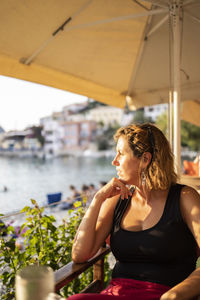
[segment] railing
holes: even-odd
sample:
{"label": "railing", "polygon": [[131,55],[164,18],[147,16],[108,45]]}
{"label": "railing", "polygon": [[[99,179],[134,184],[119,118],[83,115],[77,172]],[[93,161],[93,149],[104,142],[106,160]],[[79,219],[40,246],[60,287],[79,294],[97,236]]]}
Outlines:
{"label": "railing", "polygon": [[103,289],[104,277],[104,257],[110,252],[110,248],[109,247],[105,247],[100,250],[95,256],[88,261],[84,263],[79,264],[72,262],[69,263],[58,270],[54,272],[55,282],[55,290],[56,292],[60,290],[61,288],[65,286],[83,272],[87,270],[89,267],[93,266],[93,279],[92,283],[87,286],[81,293],[85,292],[90,293],[99,292]]}
{"label": "railing", "polygon": [[[14,211],[10,213],[6,213],[5,215],[1,216],[0,217],[1,220],[7,219],[14,216],[26,214],[26,212],[21,212],[21,210],[18,210]],[[62,204],[67,202],[63,201],[57,201],[59,202],[55,202],[51,204],[43,205],[38,205],[41,207],[45,209],[50,207],[54,207],[56,205]]]}

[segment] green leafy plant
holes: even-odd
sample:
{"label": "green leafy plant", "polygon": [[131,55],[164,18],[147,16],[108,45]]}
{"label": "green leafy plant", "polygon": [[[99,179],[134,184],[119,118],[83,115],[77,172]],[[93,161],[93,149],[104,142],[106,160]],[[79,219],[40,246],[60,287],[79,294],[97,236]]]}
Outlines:
{"label": "green leafy plant", "polygon": [[[79,201],[75,203],[75,210],[69,210],[69,214],[67,218],[63,220],[61,225],[55,226],[56,219],[52,216],[48,216],[44,214],[44,208],[40,208],[35,200],[31,200],[33,207],[25,206],[20,213],[26,213],[26,219],[25,223],[21,225],[19,232],[18,232],[23,240],[23,245],[20,245],[16,236],[15,228],[9,225],[6,229],[6,236],[0,236],[0,278],[2,282],[1,295],[1,300],[6,300],[13,299],[15,292],[14,287],[15,279],[15,275],[18,270],[26,266],[31,264],[46,265],[50,266],[53,270],[57,270],[71,261],[71,253],[72,245],[75,234],[85,212],[85,205]],[[60,291],[61,295],[66,297],[74,293],[78,293],[92,281],[92,270],[91,268],[74,280]],[[105,276],[106,280],[109,280],[110,276],[109,264],[106,260],[105,269]]]}

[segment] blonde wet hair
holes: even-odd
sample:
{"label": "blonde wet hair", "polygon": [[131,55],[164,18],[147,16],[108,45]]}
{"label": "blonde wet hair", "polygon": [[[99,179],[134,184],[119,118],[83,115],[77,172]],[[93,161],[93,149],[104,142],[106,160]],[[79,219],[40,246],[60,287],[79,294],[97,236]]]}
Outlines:
{"label": "blonde wet hair", "polygon": [[148,189],[162,190],[167,189],[173,184],[177,183],[177,175],[174,168],[174,157],[170,145],[168,141],[160,129],[150,123],[146,123],[142,124],[132,124],[118,129],[114,136],[115,141],[118,141],[119,137],[124,136],[126,137],[129,145],[133,152],[134,156],[141,158],[144,152],[151,152],[152,157],[151,161],[146,169],[140,171],[140,177],[145,175],[146,179],[146,185]]}

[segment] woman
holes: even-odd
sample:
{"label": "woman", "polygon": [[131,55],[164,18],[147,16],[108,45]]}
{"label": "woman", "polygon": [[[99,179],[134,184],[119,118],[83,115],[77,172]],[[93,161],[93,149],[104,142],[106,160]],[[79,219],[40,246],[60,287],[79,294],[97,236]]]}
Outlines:
{"label": "woman", "polygon": [[131,125],[119,129],[115,135],[115,139],[117,143],[117,153],[112,163],[116,167],[118,178],[113,178],[96,193],[82,221],[75,238],[72,251],[72,258],[74,262],[81,263],[91,258],[103,244],[106,239],[110,234],[111,249],[117,261],[114,267],[110,284],[101,294],[81,294],[72,296],[72,298],[81,299],[97,298],[108,299],[115,297],[137,300],[148,300],[152,299],[169,300],[177,300],[192,299],[200,294],[200,269],[194,269],[197,257],[197,249],[200,245],[200,196],[193,188],[177,184],[177,176],[174,170],[173,156],[168,141],[160,130],[153,125],[148,123],[141,125]]}

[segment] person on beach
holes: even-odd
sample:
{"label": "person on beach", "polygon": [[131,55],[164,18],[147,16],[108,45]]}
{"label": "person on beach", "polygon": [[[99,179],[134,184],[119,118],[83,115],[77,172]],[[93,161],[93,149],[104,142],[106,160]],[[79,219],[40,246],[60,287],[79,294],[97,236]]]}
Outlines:
{"label": "person on beach", "polygon": [[100,188],[107,184],[107,182],[105,181],[100,181],[99,186]]}
{"label": "person on beach", "polygon": [[85,262],[95,255],[110,235],[110,247],[116,259],[116,263],[112,272],[112,279],[108,287],[99,294],[80,294],[69,297],[70,300],[87,300],[91,299],[107,300],[111,299],[124,300],[183,300],[196,299],[200,292],[200,268],[196,269],[197,250],[200,245],[200,196],[195,189],[177,183],[177,175],[174,169],[173,155],[168,142],[163,133],[154,125],[148,123],[140,125],[131,125],[118,129],[114,137],[117,143],[116,154],[112,164],[116,167],[118,178],[114,177],[96,193],[77,231],[72,250],[72,258],[74,262],[79,263]]}
{"label": "person on beach", "polygon": [[70,198],[69,197],[69,202],[72,203],[77,202],[75,201],[80,201],[81,199],[81,194],[74,185],[70,185],[69,187],[70,189],[72,194]]}
{"label": "person on beach", "polygon": [[81,195],[78,191],[76,187],[74,185],[70,185],[69,188],[71,191],[71,196],[67,198],[67,199],[63,201],[61,208],[62,209],[69,209],[73,207],[74,202],[79,201],[81,201],[82,200]]}
{"label": "person on beach", "polygon": [[89,186],[85,184],[83,184],[81,190],[81,196],[83,205],[87,205],[90,195]]}
{"label": "person on beach", "polygon": [[7,192],[8,190],[7,186],[4,186],[3,189],[4,192]]}
{"label": "person on beach", "polygon": [[74,185],[70,185],[69,188],[71,192],[71,194],[68,198],[67,196],[67,199],[64,201],[72,205],[74,202],[82,200],[81,199],[81,195],[80,193]]}

